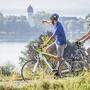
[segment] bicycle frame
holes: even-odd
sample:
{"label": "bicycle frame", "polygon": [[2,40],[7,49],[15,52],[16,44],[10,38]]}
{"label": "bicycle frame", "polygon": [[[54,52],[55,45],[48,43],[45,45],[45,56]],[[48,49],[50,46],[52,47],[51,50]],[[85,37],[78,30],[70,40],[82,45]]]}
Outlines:
{"label": "bicycle frame", "polygon": [[[59,64],[60,66],[60,61],[57,62],[56,67],[54,70],[47,60],[43,54],[49,55],[49,54],[36,50],[34,46],[33,45],[33,50],[34,50],[39,54],[39,58],[36,59],[37,61],[34,67],[33,72],[34,73],[36,71],[38,64],[39,66],[40,60],[44,60],[44,61],[51,71],[56,70],[58,70]],[[64,60],[66,64],[70,71],[71,67],[67,61],[65,60]],[[51,55],[50,54],[50,56],[51,56]]]}
{"label": "bicycle frame", "polygon": [[[51,71],[52,72],[54,70],[58,70],[59,64],[60,66],[60,61],[58,61],[56,65],[56,69],[53,69],[51,65],[49,63],[41,51],[39,54],[39,58],[36,59],[37,61],[34,67],[33,72],[34,73],[37,69],[38,64],[39,66],[40,60],[44,60],[44,61]],[[66,66],[67,64],[68,69],[71,70],[71,65],[70,67],[69,63],[67,63],[64,59]]]}
{"label": "bicycle frame", "polygon": [[[44,60],[44,61],[52,72],[53,70],[53,69],[47,60],[44,56],[42,52],[38,52],[39,54],[39,58],[36,59],[37,61],[33,69],[33,73],[36,71],[38,66],[40,62],[40,60]],[[36,51],[37,51],[35,48],[33,49]]]}

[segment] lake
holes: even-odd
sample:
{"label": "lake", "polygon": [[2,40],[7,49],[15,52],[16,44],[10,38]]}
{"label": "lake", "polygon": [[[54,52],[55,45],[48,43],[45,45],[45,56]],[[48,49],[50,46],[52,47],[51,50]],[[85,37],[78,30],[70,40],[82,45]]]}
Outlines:
{"label": "lake", "polygon": [[13,64],[17,67],[20,65],[18,64],[19,62],[19,57],[21,53],[20,52],[24,49],[27,44],[28,43],[0,43],[0,66],[1,66],[9,62],[9,63]]}
{"label": "lake", "polygon": [[[13,64],[17,67],[19,66],[18,62],[19,64],[19,57],[21,53],[20,53],[25,47],[28,43],[29,42],[25,43],[16,43],[12,42],[13,43],[7,43],[3,42],[5,43],[0,43],[0,66],[1,66],[7,63],[8,62],[12,63]],[[90,47],[90,44],[88,43],[86,43],[85,46],[86,48]]]}

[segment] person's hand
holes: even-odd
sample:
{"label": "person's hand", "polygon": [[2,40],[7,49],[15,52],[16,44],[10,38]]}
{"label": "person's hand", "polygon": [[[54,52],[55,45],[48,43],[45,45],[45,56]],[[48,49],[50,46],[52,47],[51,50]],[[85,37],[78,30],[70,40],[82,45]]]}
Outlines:
{"label": "person's hand", "polygon": [[42,24],[43,23],[51,24],[51,21],[46,20],[42,20]]}
{"label": "person's hand", "polygon": [[41,45],[42,47],[43,48],[47,46],[47,43],[45,43]]}
{"label": "person's hand", "polygon": [[78,47],[82,47],[84,43],[83,41],[77,41],[75,42]]}
{"label": "person's hand", "polygon": [[79,39],[77,39],[75,43],[77,44],[81,44],[83,42]]}
{"label": "person's hand", "polygon": [[46,50],[47,46],[46,48],[47,44],[45,43],[41,45],[41,47],[44,53],[45,51],[46,53]]}
{"label": "person's hand", "polygon": [[47,20],[42,20],[42,23],[47,23]]}
{"label": "person's hand", "polygon": [[80,40],[79,38],[76,42],[76,43],[80,43],[81,44],[85,43],[85,40]]}

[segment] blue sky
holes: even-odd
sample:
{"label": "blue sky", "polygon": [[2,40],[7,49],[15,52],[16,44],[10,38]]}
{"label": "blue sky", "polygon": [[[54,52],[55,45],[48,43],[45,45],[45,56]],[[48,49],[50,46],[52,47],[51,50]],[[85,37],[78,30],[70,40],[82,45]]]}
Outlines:
{"label": "blue sky", "polygon": [[0,0],[0,9],[21,9],[25,10],[31,2],[31,6],[32,5],[34,9],[45,10],[45,11],[50,10],[54,10],[58,9],[62,11],[62,13],[67,13],[76,14],[74,13],[80,14],[84,14],[85,15],[89,13],[90,11],[90,1],[88,0]]}

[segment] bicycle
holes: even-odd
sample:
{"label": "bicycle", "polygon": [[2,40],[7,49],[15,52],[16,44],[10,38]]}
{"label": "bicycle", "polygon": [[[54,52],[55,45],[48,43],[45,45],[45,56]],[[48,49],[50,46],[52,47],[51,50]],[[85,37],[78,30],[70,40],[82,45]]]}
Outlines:
{"label": "bicycle", "polygon": [[[77,49],[77,51],[76,55],[72,55],[71,58],[65,58],[65,60],[60,61],[56,61],[55,59],[53,60],[57,63],[55,64],[54,62],[54,65],[53,65],[51,60],[47,60],[46,56],[48,56],[52,58],[53,57],[55,56],[47,53],[45,53],[36,49],[35,46],[32,46],[33,50],[34,51],[38,54],[34,57],[34,60],[30,60],[25,63],[22,67],[21,71],[21,75],[24,81],[25,80],[30,80],[30,76],[34,75],[37,71],[42,70],[42,69],[44,65],[43,65],[40,63],[44,61],[46,63],[44,64],[48,66],[48,69],[46,69],[50,72],[51,72],[55,71],[59,73],[58,74],[59,77],[68,76],[68,74],[70,74],[74,73],[78,71],[80,71],[84,69],[86,63],[86,62],[79,60],[80,59],[76,57],[78,54],[80,50],[80,48]],[[83,57],[82,52],[80,55],[82,55],[81,57],[83,58]],[[78,46],[75,42],[74,44],[77,46]],[[81,65],[83,64],[81,62],[85,63],[85,64]],[[55,68],[58,66],[58,69]],[[44,68],[45,70],[45,67]],[[77,67],[79,68],[76,68]]]}
{"label": "bicycle", "polygon": [[34,45],[33,47],[32,47],[35,52],[37,52],[37,56],[35,56],[34,60],[30,60],[25,63],[22,67],[21,71],[21,75],[24,81],[25,80],[30,80],[30,76],[31,76],[37,72],[37,71],[42,69],[43,67],[43,65],[41,65],[41,61],[42,63],[44,60],[46,66],[47,65],[48,66],[48,70],[47,71],[51,72],[55,71],[54,72],[56,71],[57,72],[58,71],[58,76],[59,74],[61,78],[62,71],[64,72],[64,70],[68,72],[70,72],[70,68],[71,66],[64,60],[60,62],[60,66],[58,66],[60,67],[65,66],[62,68],[62,70],[59,68],[58,69],[57,71],[56,69],[55,68],[59,62],[60,61],[56,61],[54,58],[53,58],[55,62],[57,62],[57,64],[53,66],[50,62],[51,61],[47,60],[45,56],[50,56],[51,58],[55,56],[47,53],[41,52],[43,51],[38,51],[35,47]]}

